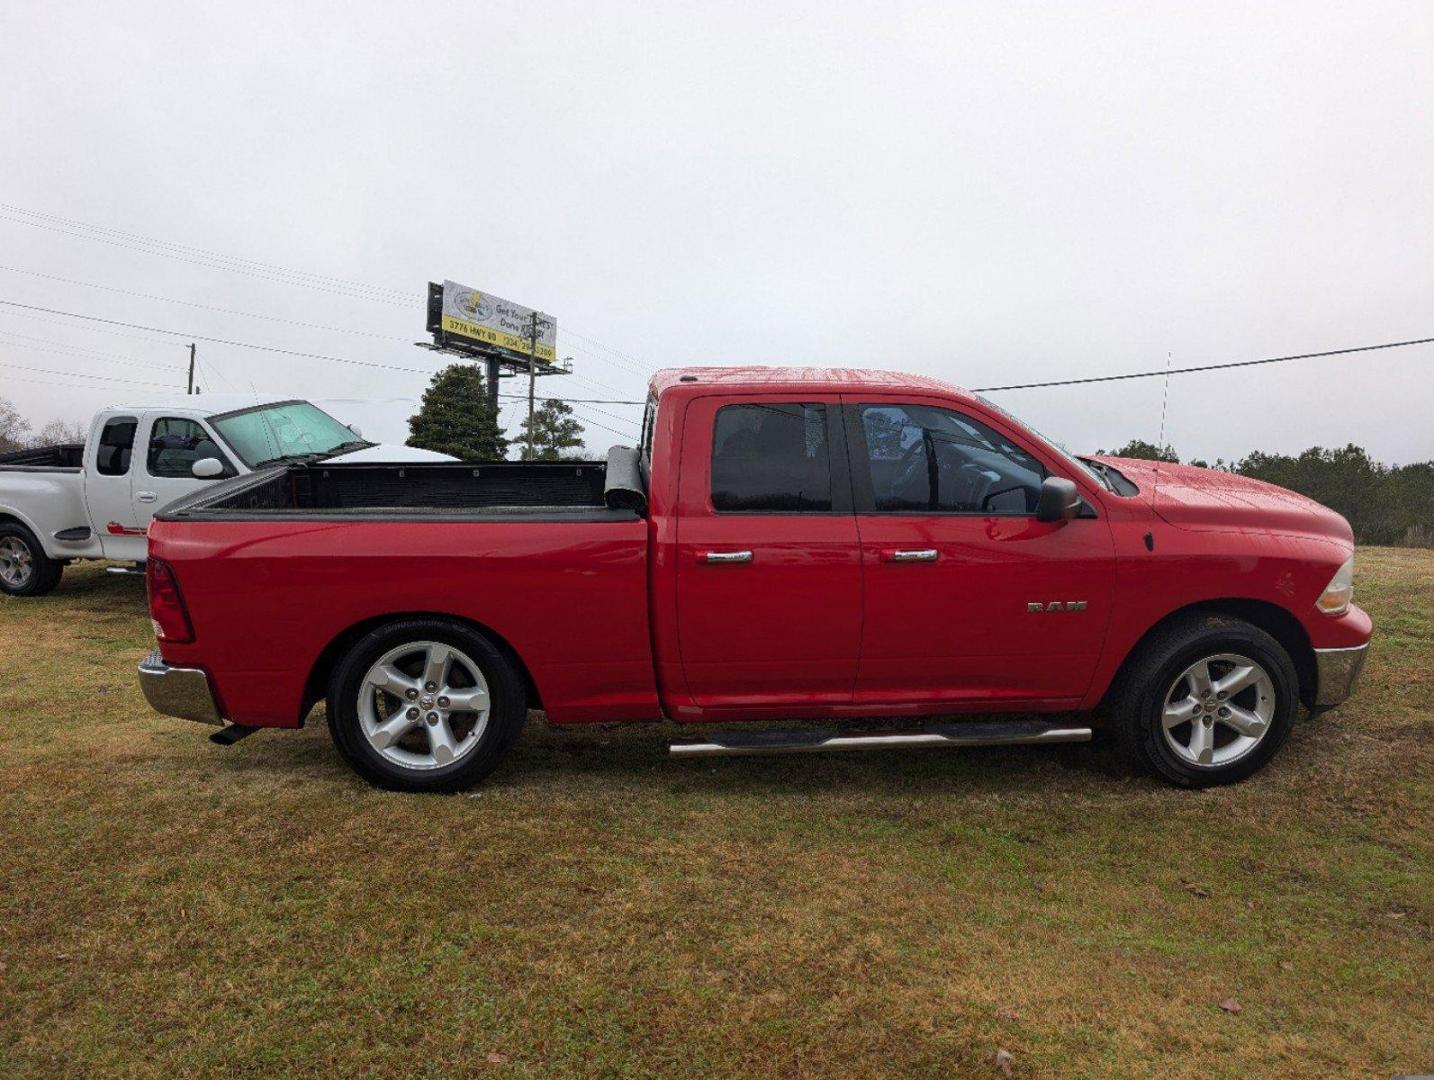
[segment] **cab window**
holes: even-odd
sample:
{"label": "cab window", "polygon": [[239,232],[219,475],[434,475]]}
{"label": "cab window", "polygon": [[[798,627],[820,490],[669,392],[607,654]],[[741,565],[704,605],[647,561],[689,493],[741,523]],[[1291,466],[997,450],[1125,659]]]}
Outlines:
{"label": "cab window", "polygon": [[106,422],[101,433],[96,452],[96,473],[108,476],[125,476],[129,471],[133,445],[136,435],[137,419],[133,417],[115,417]]}
{"label": "cab window", "polygon": [[937,406],[913,405],[861,405],[859,415],[866,446],[874,509],[879,512],[1002,514],[1034,514],[1046,470],[1032,455],[990,427],[970,417]]}
{"label": "cab window", "polygon": [[151,428],[146,463],[149,474],[154,477],[194,479],[192,468],[196,461],[212,457],[227,465],[222,452],[203,427],[194,420],[184,418],[164,417],[156,420]]}
{"label": "cab window", "polygon": [[712,456],[711,501],[718,512],[824,512],[833,509],[826,412],[822,404],[734,404],[717,410]]}

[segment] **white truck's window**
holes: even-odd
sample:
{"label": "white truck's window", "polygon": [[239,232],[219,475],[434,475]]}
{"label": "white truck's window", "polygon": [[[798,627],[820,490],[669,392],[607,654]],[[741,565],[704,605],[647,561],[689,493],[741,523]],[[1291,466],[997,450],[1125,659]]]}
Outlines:
{"label": "white truck's window", "polygon": [[211,417],[210,422],[250,469],[277,459],[315,454],[328,454],[342,445],[364,445],[350,429],[312,404],[305,402],[290,402]]}
{"label": "white truck's window", "polygon": [[193,479],[192,467],[196,461],[212,457],[224,462],[222,452],[202,426],[192,419],[167,417],[156,420],[151,430],[147,455],[147,468],[150,476]]}
{"label": "white truck's window", "polygon": [[100,475],[121,476],[128,474],[137,425],[137,417],[115,417],[106,422],[101,433],[96,458],[96,470]]}
{"label": "white truck's window", "polygon": [[818,404],[741,404],[719,408],[714,429],[711,493],[713,507],[720,512],[824,512],[832,509],[830,469],[825,406]]}

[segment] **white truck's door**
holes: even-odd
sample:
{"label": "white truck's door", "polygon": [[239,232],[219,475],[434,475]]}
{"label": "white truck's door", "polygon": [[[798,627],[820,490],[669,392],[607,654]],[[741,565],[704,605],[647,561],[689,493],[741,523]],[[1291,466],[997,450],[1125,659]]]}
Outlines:
{"label": "white truck's door", "polygon": [[85,499],[93,529],[99,538],[104,558],[128,561],[142,561],[146,554],[145,520],[136,513],[132,492],[135,440],[140,417],[133,414],[102,414],[96,423],[96,433],[87,444],[85,458]]}
{"label": "white truck's door", "polygon": [[236,471],[227,456],[201,420],[171,414],[158,410],[142,414],[140,428],[143,436],[136,444],[145,449],[135,454],[133,489],[134,509],[137,519],[147,527],[149,520],[157,510],[213,481],[194,477],[192,469],[195,462],[204,458],[217,458],[225,467],[225,476],[236,476]]}

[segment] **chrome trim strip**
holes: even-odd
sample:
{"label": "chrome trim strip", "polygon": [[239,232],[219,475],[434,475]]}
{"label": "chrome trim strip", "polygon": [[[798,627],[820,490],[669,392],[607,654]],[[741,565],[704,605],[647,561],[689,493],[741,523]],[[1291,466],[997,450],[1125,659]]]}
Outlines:
{"label": "chrome trim strip", "polygon": [[1318,707],[1326,707],[1340,704],[1352,694],[1368,655],[1369,642],[1362,645],[1348,648],[1315,649],[1317,683],[1314,704]]}
{"label": "chrome trim strip", "polygon": [[669,755],[683,757],[750,756],[866,749],[955,747],[960,746],[994,746],[1045,743],[1069,743],[1090,741],[1092,734],[1090,727],[1052,727],[1037,733],[1001,736],[975,734],[950,736],[932,732],[917,732],[836,736],[813,742],[774,746],[736,745],[730,746],[712,742],[674,743],[669,746]]}
{"label": "chrome trim strip", "polygon": [[201,670],[167,666],[157,649],[142,660],[138,667],[140,685],[149,704],[158,712],[162,714],[222,727],[225,722],[219,712],[210,687],[207,674]]}

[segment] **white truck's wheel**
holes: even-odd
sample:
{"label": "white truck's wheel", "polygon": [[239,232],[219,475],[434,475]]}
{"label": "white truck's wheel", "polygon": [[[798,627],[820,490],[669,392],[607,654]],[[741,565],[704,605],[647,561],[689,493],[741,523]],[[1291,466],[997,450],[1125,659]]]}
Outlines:
{"label": "white truck's wheel", "polygon": [[63,564],[46,556],[39,542],[27,528],[15,522],[0,523],[0,591],[16,596],[31,597],[48,593],[58,584],[63,571]]}

